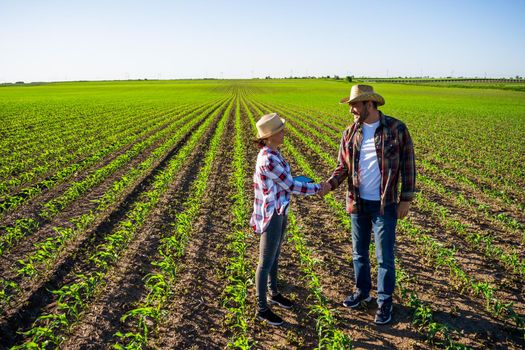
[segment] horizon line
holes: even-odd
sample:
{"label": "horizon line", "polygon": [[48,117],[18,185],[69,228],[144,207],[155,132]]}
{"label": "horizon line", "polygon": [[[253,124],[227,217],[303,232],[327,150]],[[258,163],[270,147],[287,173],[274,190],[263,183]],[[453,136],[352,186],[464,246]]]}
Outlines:
{"label": "horizon line", "polygon": [[0,85],[35,85],[40,84],[63,83],[86,82],[115,82],[138,81],[171,81],[194,80],[274,80],[310,79],[320,79],[341,80],[345,80],[349,77],[356,80],[382,80],[386,81],[391,80],[448,80],[452,81],[471,80],[496,80],[519,81],[525,81],[524,77],[517,75],[510,77],[496,77],[464,76],[455,77],[449,76],[444,77],[424,76],[398,76],[394,77],[368,76],[341,76],[337,75],[329,76],[295,76],[273,77],[269,76],[263,77],[239,78],[224,78],[210,77],[188,78],[165,78],[167,79],[151,78],[121,79],[96,79],[90,80],[86,79],[66,80],[34,81],[26,82],[22,80],[16,81],[8,81],[0,82]]}

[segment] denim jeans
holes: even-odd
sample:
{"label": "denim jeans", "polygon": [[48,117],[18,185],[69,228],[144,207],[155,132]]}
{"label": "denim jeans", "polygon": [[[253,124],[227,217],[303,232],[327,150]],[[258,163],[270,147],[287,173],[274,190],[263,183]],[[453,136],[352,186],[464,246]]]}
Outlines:
{"label": "denim jeans", "polygon": [[259,248],[259,261],[256,273],[256,289],[258,305],[259,310],[263,310],[268,307],[266,297],[268,287],[272,295],[278,294],[277,285],[278,262],[287,222],[287,214],[279,215],[274,212],[265,232],[261,233]]}
{"label": "denim jeans", "polygon": [[395,232],[397,221],[397,204],[393,204],[389,205],[384,208],[384,215],[380,215],[380,201],[370,201],[361,199],[362,205],[358,214],[351,214],[352,231],[353,262],[356,285],[358,292],[368,295],[371,289],[371,280],[370,267],[369,248],[371,240],[371,232],[374,231],[375,247],[378,268],[377,283],[377,302],[380,307],[386,301],[391,301],[395,285],[395,262],[394,258],[395,238]]}

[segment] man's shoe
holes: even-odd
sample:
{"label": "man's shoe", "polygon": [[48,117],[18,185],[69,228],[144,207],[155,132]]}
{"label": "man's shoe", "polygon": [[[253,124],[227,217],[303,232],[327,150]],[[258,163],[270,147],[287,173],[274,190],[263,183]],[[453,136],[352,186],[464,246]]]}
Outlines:
{"label": "man's shoe", "polygon": [[375,319],[375,323],[380,325],[389,323],[392,319],[393,306],[392,302],[384,302],[378,309],[376,313]]}
{"label": "man's shoe", "polygon": [[344,301],[343,304],[346,307],[352,308],[356,308],[360,306],[363,303],[370,302],[372,299],[369,295],[365,295],[361,293],[357,292],[348,296]]}
{"label": "man's shoe", "polygon": [[257,319],[265,321],[269,324],[271,325],[278,326],[283,324],[283,322],[282,318],[272,312],[270,308],[266,308],[266,309],[262,311],[258,311],[257,315]]}
{"label": "man's shoe", "polygon": [[286,298],[279,293],[279,294],[272,296],[270,296],[270,298],[268,300],[270,304],[276,304],[283,308],[288,309],[292,308],[293,304],[290,300]]}

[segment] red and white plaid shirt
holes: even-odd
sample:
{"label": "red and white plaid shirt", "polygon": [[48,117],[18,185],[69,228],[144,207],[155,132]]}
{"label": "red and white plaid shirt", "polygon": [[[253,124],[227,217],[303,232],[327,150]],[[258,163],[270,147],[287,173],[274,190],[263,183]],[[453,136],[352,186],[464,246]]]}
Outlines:
{"label": "red and white plaid shirt", "polygon": [[264,146],[258,153],[257,161],[253,179],[254,179],[254,209],[251,217],[250,224],[257,233],[261,233],[265,231],[269,223],[274,212],[276,212],[280,215],[288,213],[288,205],[290,201],[290,194],[310,195],[315,194],[320,190],[320,185],[316,184],[294,181],[292,176],[289,164],[285,161],[279,151]]}

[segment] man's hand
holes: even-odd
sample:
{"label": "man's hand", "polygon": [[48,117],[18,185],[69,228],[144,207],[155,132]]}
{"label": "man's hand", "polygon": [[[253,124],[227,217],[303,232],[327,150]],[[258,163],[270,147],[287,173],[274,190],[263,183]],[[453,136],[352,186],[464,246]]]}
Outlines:
{"label": "man's hand", "polygon": [[327,193],[331,191],[331,185],[327,182],[321,182],[321,188],[319,192],[317,193],[322,197],[324,197]]}
{"label": "man's hand", "polygon": [[400,201],[397,208],[397,217],[398,219],[402,219],[408,215],[409,210],[410,206],[410,202],[406,201]]}

